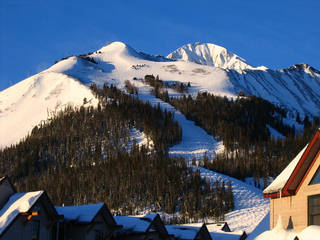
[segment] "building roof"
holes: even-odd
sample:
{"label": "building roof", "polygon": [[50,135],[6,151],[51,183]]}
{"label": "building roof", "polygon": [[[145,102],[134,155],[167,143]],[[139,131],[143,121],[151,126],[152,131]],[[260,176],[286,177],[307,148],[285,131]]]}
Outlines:
{"label": "building roof", "polygon": [[315,159],[317,155],[320,151],[320,129],[318,129],[309,144],[302,149],[299,153],[290,163],[276,178],[267,188],[263,191],[264,197],[279,197],[281,191],[281,196],[287,196],[295,194],[298,190],[302,183],[309,170],[313,164]]}
{"label": "building roof", "polygon": [[169,234],[174,235],[176,238],[181,239],[194,239],[197,235],[200,229],[200,227],[194,226],[175,225],[166,225],[167,230]]}
{"label": "building roof", "polygon": [[115,216],[114,218],[117,224],[121,225],[124,227],[118,232],[123,233],[144,233],[149,230],[153,231],[150,227],[150,226],[154,220],[156,218],[157,214],[147,214],[149,215],[141,216]]}
{"label": "building roof", "polygon": [[[216,222],[214,223],[206,223],[206,226],[209,232],[226,231],[231,232],[231,230],[227,223],[228,222]],[[204,224],[202,223],[191,223],[187,224],[182,224],[178,226],[187,226],[196,227],[200,227]]]}
{"label": "building roof", "polygon": [[24,213],[29,211],[40,197],[41,197],[44,192],[45,191],[35,191],[37,192],[17,193],[13,194],[9,199],[7,202],[0,211],[0,235],[1,235],[20,213]]}
{"label": "building roof", "polygon": [[203,239],[212,239],[212,238],[206,226],[207,225],[203,223],[200,227],[198,224],[192,225],[193,224],[187,225],[166,225],[166,228],[169,234],[174,236],[175,238],[183,240]]}
{"label": "building roof", "polygon": [[222,231],[218,232],[210,232],[211,238],[214,240],[239,240],[246,239],[247,235],[245,231],[229,232],[225,232]]}
{"label": "building roof", "polygon": [[95,217],[104,205],[104,203],[99,203],[95,204],[80,205],[70,206],[64,206],[60,207],[56,206],[55,207],[59,215],[63,215],[65,220],[68,221],[76,221],[80,223],[88,223],[92,222]]}
{"label": "building roof", "polygon": [[283,189],[283,188],[287,182],[302,156],[308,145],[304,147],[297,155],[289,164],[275,179],[268,187],[264,189],[263,194],[277,193],[278,192]]}

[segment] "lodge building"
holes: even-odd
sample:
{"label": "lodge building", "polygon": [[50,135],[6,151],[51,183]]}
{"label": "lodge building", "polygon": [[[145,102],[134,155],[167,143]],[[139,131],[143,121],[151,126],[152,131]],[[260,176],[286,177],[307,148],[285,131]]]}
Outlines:
{"label": "lodge building", "polygon": [[270,229],[275,227],[280,216],[284,225],[288,229],[293,229],[297,231],[300,231],[310,225],[320,225],[320,129],[318,129],[307,146],[302,149],[301,151],[271,184],[263,191],[264,197],[270,198]]}

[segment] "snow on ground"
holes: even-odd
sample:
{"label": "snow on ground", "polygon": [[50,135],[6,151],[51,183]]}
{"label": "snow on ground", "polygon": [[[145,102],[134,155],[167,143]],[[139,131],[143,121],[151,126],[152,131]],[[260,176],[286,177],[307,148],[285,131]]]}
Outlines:
{"label": "snow on ground", "polygon": [[194,170],[199,169],[201,176],[211,183],[213,184],[215,181],[226,182],[231,181],[233,192],[235,204],[235,210],[225,215],[225,220],[228,224],[232,231],[245,231],[250,234],[266,216],[269,212],[269,200],[262,197],[262,191],[239,180],[233,178],[226,175],[214,172],[204,168],[198,167],[193,166]]}
{"label": "snow on ground", "polygon": [[[298,237],[299,240],[314,240],[319,239],[320,233],[320,226],[314,226],[316,225],[309,226],[300,232],[296,232],[293,230],[286,230],[283,226],[281,219],[280,217],[277,224],[272,230],[266,231],[264,232],[255,238],[253,239],[258,240],[268,240],[272,239],[279,240],[295,240],[295,237]],[[248,238],[249,240],[254,238]]]}
{"label": "snow on ground", "polygon": [[260,177],[259,181],[256,180],[252,177],[249,177],[245,178],[245,183],[258,188],[262,190],[266,188],[266,186],[268,186],[273,182],[274,178],[273,177],[265,178],[267,179],[261,178]]}
{"label": "snow on ground", "polygon": [[157,98],[151,94],[151,88],[147,86],[143,86],[139,88],[139,98],[145,101],[149,101],[152,105],[156,106],[159,104],[162,109],[165,110],[170,111],[174,113],[174,118],[179,124],[182,129],[182,141],[178,144],[174,146],[169,149],[169,154],[173,156],[180,156],[184,157],[187,161],[191,161],[193,157],[194,158],[198,159],[203,157],[206,153],[208,157],[213,157],[215,151],[222,150],[223,146],[222,142],[219,142],[214,139],[213,136],[209,135],[200,127],[195,125],[193,121],[190,121],[185,118],[185,116],[169,104]]}
{"label": "snow on ground", "polygon": [[[269,200],[263,198],[262,191],[241,181],[225,175],[211,171],[201,167],[191,166],[194,170],[199,170],[202,178],[204,178],[212,184],[217,180],[226,182],[231,181],[235,202],[235,210],[225,215],[226,220],[233,231],[245,231],[248,233],[252,232],[259,223],[266,217],[269,212]],[[149,102],[154,105],[160,104],[161,108],[174,112],[174,117],[179,123],[182,129],[182,141],[178,144],[169,149],[169,153],[173,156],[183,156],[188,161],[192,160],[192,158],[201,158],[205,154],[210,157],[214,154],[215,151],[220,151],[224,148],[222,142],[217,142],[213,137],[209,135],[201,128],[185,118],[185,116],[168,104],[159,99],[155,98],[150,92],[150,88],[146,86],[139,88],[139,98]],[[270,226],[268,224],[265,229]]]}
{"label": "snow on ground", "polygon": [[[269,200],[263,198],[262,191],[241,181],[222,174],[211,171],[201,167],[191,166],[195,170],[199,170],[202,178],[204,178],[212,184],[216,181],[225,182],[231,181],[235,202],[235,211],[228,213],[225,217],[228,224],[233,231],[245,231],[248,233],[252,232],[255,228],[266,216],[269,212]],[[201,128],[185,118],[185,116],[168,104],[159,99],[155,98],[150,92],[150,88],[146,86],[139,88],[139,98],[148,101],[154,105],[160,104],[161,108],[174,112],[174,117],[179,123],[182,129],[182,141],[178,144],[169,149],[169,153],[174,156],[183,156],[188,161],[195,157],[196,158],[201,158],[205,154],[210,157],[215,153],[213,152],[223,149],[223,145],[221,142],[217,142],[213,137],[209,135]]]}
{"label": "snow on ground", "polygon": [[153,149],[154,145],[153,141],[147,135],[135,128],[131,128],[133,129],[130,129],[130,137],[131,141],[129,142],[128,149],[131,149],[131,147],[133,143],[133,140],[140,148],[143,145],[147,147],[148,148]]}
{"label": "snow on ground", "polygon": [[268,213],[264,218],[258,225],[250,234],[246,240],[252,240],[254,239],[259,235],[264,232],[269,230],[270,226],[269,228],[270,222],[270,213]]}

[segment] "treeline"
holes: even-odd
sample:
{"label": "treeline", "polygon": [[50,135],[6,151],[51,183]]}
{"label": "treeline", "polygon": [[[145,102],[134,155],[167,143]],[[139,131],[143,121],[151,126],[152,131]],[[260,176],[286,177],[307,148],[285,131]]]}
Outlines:
{"label": "treeline", "polygon": [[126,119],[139,130],[143,132],[153,140],[156,150],[167,151],[169,147],[181,141],[182,135],[182,131],[177,121],[174,120],[174,116],[172,112],[162,111],[159,104],[154,108],[150,103],[146,103],[139,99],[128,95],[124,93],[120,90],[113,86],[108,86],[104,85],[101,89],[93,84],[90,88],[99,100],[104,108],[108,108],[112,106],[116,107],[118,113],[122,119]]}
{"label": "treeline", "polygon": [[[74,108],[70,107],[52,116],[51,120],[40,124],[32,130],[31,134],[18,144],[4,149],[0,151],[0,175],[9,175],[19,191],[32,191],[42,189],[47,191],[54,204],[59,205],[82,204],[96,202],[106,202],[115,214],[137,214],[144,210],[163,211],[180,216],[174,221],[183,222],[193,219],[208,217],[221,218],[225,212],[233,209],[233,197],[230,183],[217,183],[212,186],[201,178],[199,172],[190,170],[183,159],[168,157],[167,150],[169,145],[179,140],[172,131],[182,132],[170,113],[161,111],[160,107],[154,107],[135,98],[126,95],[114,87],[104,86],[101,90],[93,84],[92,89],[99,98],[100,102],[97,108],[87,107]],[[151,135],[155,145],[155,151],[134,144],[130,145],[130,130],[133,126]]]}
{"label": "treeline", "polygon": [[[198,125],[202,126],[208,133],[218,137],[222,141],[227,150],[232,151],[239,148],[244,148],[261,141],[267,140],[270,136],[268,126],[272,127],[284,135],[287,136],[294,134],[294,129],[282,123],[283,119],[286,115],[286,111],[261,98],[254,96],[249,96],[245,98],[230,99],[226,97],[215,96],[206,92],[201,92],[194,98],[190,95],[179,98],[169,98],[168,102],[183,113],[187,119],[194,121]],[[161,99],[166,100],[166,93],[160,96]]]}
{"label": "treeline", "polygon": [[176,81],[172,81],[170,82],[161,80],[157,74],[156,78],[154,75],[145,75],[144,80],[145,83],[153,87],[153,91],[155,95],[164,91],[164,89],[166,89],[170,88],[180,93],[188,93],[188,88],[192,86],[191,85],[189,81],[187,84],[180,82]]}
{"label": "treeline", "polygon": [[[205,157],[201,163],[207,168],[216,171],[241,179],[248,177],[254,177],[258,185],[259,178],[276,177],[283,169],[305,145],[319,125],[319,119],[315,117],[312,123],[307,116],[302,122],[305,127],[303,133],[297,132],[294,126],[289,126],[283,123],[283,120],[286,116],[286,111],[261,98],[255,96],[241,97],[234,99],[212,95],[206,92],[200,93],[194,98],[190,95],[177,98],[169,97],[167,92],[162,92],[156,96],[172,105],[184,114],[186,118],[193,121],[219,140],[222,141],[225,147],[225,151],[216,155],[214,160]],[[269,127],[272,127],[284,136],[284,138],[275,138],[271,136]]]}
{"label": "treeline", "polygon": [[[265,188],[268,184],[268,178],[278,176],[281,171],[292,161],[295,156],[299,153],[312,137],[316,129],[315,124],[311,131],[307,130],[305,134],[298,133],[296,136],[289,136],[282,139],[280,138],[276,139],[270,138],[266,141],[260,142],[255,144],[250,148],[241,148],[237,149],[232,152],[226,150],[221,153],[217,154],[213,160],[206,157],[201,160],[200,163],[203,167],[235,177],[239,179],[243,180],[247,177],[253,177],[255,186],[261,188]],[[263,185],[261,185],[260,181],[263,177]]]}

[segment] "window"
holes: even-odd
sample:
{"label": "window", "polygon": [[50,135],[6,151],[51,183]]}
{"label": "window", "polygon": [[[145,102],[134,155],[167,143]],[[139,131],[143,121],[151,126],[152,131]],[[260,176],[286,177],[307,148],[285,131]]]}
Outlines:
{"label": "window", "polygon": [[39,238],[40,225],[40,221],[38,220],[32,220],[32,240],[38,240]]}
{"label": "window", "polygon": [[319,184],[320,182],[320,167],[319,167],[316,172],[311,181],[310,184]]}
{"label": "window", "polygon": [[314,195],[308,197],[308,225],[320,225],[320,195]]}

